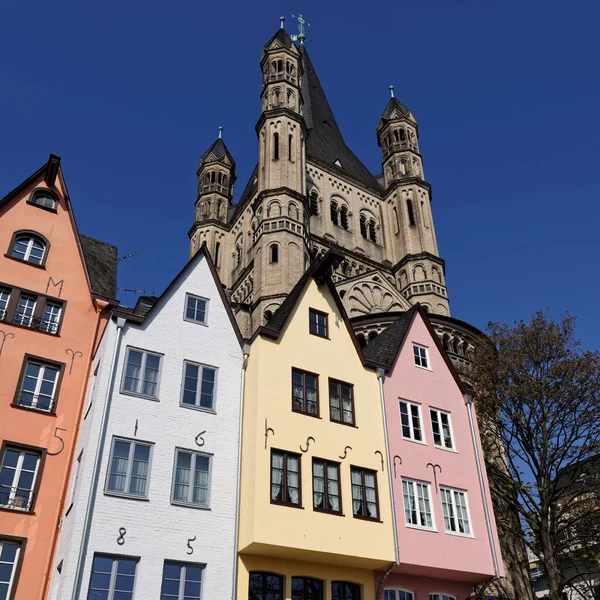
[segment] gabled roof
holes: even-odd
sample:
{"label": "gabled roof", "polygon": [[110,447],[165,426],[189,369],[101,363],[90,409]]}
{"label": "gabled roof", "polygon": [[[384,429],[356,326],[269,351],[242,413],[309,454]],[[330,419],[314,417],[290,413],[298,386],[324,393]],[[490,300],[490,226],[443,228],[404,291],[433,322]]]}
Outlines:
{"label": "gabled roof", "polygon": [[226,157],[230,162],[232,166],[232,171],[235,176],[236,165],[234,160],[232,156],[228,150],[222,138],[218,138],[201,157],[199,163],[198,169],[202,168],[203,163],[207,161],[212,154],[216,160],[221,161]]}
{"label": "gabled roof", "polygon": [[393,368],[401,348],[409,330],[417,315],[421,316],[434,342],[462,393],[467,392],[451,360],[442,345],[425,312],[418,303],[404,313],[390,326],[371,341],[363,350],[365,358],[389,371]]}
{"label": "gabled roof", "polygon": [[288,48],[292,46],[293,42],[290,36],[282,26],[268,41],[264,46],[265,50],[271,45],[273,41],[279,41],[283,47]]}
{"label": "gabled roof", "polygon": [[[304,103],[304,119],[309,132],[306,143],[306,149],[307,155],[338,169],[375,191],[380,192],[381,188],[376,179],[348,147],[344,140],[305,46],[299,47],[305,71],[302,78],[302,91]],[[335,165],[336,161],[340,162],[341,168]]]}

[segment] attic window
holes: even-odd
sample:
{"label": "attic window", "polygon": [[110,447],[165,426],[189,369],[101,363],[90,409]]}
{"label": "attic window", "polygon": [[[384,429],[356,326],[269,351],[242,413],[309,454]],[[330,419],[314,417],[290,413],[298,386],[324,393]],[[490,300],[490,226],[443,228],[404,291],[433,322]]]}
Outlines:
{"label": "attic window", "polygon": [[51,211],[56,211],[56,207],[57,203],[56,199],[52,193],[46,190],[35,190],[28,201],[28,203]]}
{"label": "attic window", "polygon": [[338,167],[342,168],[342,165],[338,158],[334,163],[334,165],[338,166]]}

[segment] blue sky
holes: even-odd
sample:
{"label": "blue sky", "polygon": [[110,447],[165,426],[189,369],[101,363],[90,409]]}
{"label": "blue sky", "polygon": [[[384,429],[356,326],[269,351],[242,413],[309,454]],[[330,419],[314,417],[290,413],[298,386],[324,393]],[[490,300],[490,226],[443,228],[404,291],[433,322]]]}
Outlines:
{"label": "blue sky", "polygon": [[[61,156],[80,232],[116,244],[121,255],[137,251],[137,257],[121,262],[119,286],[161,292],[188,259],[187,232],[192,223],[198,158],[215,139],[219,124],[238,166],[237,198],[256,160],[257,144],[254,126],[259,115],[260,51],[285,14],[289,32],[295,28],[290,15],[302,12],[310,23],[307,46],[348,145],[374,173],[382,169],[374,130],[394,83],[397,97],[411,108],[419,122],[425,175],[433,187],[433,212],[441,255],[447,261],[447,278],[452,314],[482,328],[489,320],[510,321],[529,317],[537,308],[549,307],[554,315],[566,310],[579,317],[578,331],[588,347],[596,347],[600,325],[594,316],[600,285],[597,274],[600,181],[598,177],[600,113],[598,68],[600,4],[590,2],[495,1],[359,2],[219,2],[111,0],[96,3],[67,0],[56,2],[5,0],[0,4],[0,139],[4,145],[0,165],[0,195],[4,195],[45,162],[50,152]],[[121,294],[122,302],[134,304],[135,295]]]}

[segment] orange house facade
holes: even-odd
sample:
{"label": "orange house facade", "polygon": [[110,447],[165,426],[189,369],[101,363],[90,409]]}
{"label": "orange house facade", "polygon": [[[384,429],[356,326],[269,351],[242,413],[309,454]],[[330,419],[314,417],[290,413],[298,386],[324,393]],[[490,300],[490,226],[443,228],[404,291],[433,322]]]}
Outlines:
{"label": "orange house facade", "polygon": [[48,162],[0,201],[0,600],[29,600],[46,598],[54,550],[62,517],[69,509],[68,485],[76,440],[80,420],[84,418],[84,395],[92,358],[115,301],[117,248],[78,233],[58,157],[51,155]]}

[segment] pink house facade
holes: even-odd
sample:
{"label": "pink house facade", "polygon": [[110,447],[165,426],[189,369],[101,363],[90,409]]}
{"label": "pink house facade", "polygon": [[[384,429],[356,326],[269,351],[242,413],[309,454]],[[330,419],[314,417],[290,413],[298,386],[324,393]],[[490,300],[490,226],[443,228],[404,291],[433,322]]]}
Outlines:
{"label": "pink house facade", "polygon": [[384,590],[384,600],[462,600],[472,595],[474,584],[482,584],[504,574],[474,408],[422,309],[417,304],[365,348],[365,357],[386,367],[383,384],[394,512],[396,517],[397,565],[386,576],[381,572],[376,577],[375,585]]}

